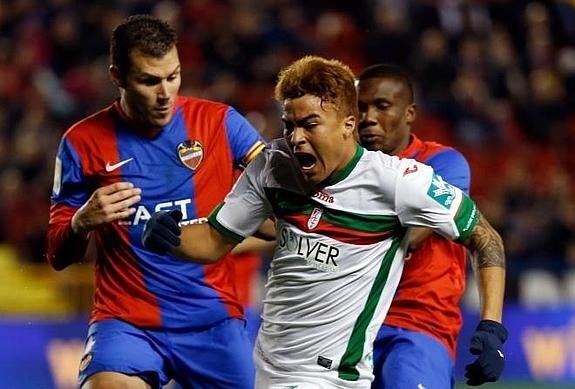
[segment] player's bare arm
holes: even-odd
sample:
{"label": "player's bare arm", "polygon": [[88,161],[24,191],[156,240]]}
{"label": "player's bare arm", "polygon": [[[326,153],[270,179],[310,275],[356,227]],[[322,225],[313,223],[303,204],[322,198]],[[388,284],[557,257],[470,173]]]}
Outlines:
{"label": "player's bare arm", "polygon": [[498,322],[502,322],[502,316],[505,285],[505,256],[503,242],[500,236],[481,213],[479,219],[470,236],[464,243],[473,254],[474,268],[477,274],[481,307],[480,315],[482,320],[492,320]]}
{"label": "player's bare arm", "polygon": [[169,212],[161,211],[154,213],[151,218],[147,221],[143,231],[142,240],[144,246],[152,251],[159,253],[168,253],[181,259],[196,263],[206,264],[215,263],[226,254],[231,251],[236,254],[254,250],[261,251],[271,251],[275,246],[275,229],[274,222],[270,219],[264,220],[259,229],[264,239],[251,236],[243,240],[238,236],[233,237],[221,232],[209,223],[191,224],[180,227],[181,212],[174,210]]}
{"label": "player's bare arm", "polygon": [[187,225],[181,228],[181,243],[172,250],[171,254],[180,258],[186,260],[196,263],[208,264],[217,262],[223,256],[233,249],[238,243],[238,242],[226,237],[208,223],[201,223],[203,224]]}
{"label": "player's bare arm", "polygon": [[265,220],[259,228],[254,234],[253,236],[262,240],[267,241],[275,241],[276,237],[275,222],[271,218],[266,220]]}
{"label": "player's bare arm", "polygon": [[95,191],[86,203],[77,211],[72,219],[71,224],[73,231],[80,236],[87,236],[89,231],[102,224],[112,222],[123,219],[133,214],[137,210],[131,206],[139,202],[141,198],[141,189],[135,188],[133,184],[128,182],[119,182],[99,188]]}
{"label": "player's bare arm", "polygon": [[239,244],[232,250],[232,253],[237,255],[242,254],[253,252],[267,253],[272,252],[276,244],[275,240],[267,240],[261,239],[253,236],[247,238]]}
{"label": "player's bare arm", "polygon": [[464,243],[471,251],[474,255],[474,266],[478,269],[490,267],[496,267],[505,268],[505,256],[503,242],[500,236],[481,213],[479,219],[472,233]]}

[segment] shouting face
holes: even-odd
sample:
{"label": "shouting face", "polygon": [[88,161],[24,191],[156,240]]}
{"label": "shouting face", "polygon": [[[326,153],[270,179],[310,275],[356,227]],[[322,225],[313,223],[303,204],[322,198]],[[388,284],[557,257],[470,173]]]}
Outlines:
{"label": "shouting face", "polygon": [[303,173],[309,182],[316,185],[324,181],[334,173],[344,168],[353,157],[356,150],[356,142],[354,136],[354,131],[356,119],[353,115],[345,116],[340,114],[333,103],[323,101],[317,96],[307,94],[297,98],[283,100],[283,108],[284,136],[300,166]]}

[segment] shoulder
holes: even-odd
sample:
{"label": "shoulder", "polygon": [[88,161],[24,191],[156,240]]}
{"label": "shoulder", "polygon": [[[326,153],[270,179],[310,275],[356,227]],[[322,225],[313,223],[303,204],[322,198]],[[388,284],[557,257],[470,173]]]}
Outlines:
{"label": "shoulder", "polygon": [[113,130],[114,126],[114,121],[113,108],[110,106],[84,118],[75,123],[69,128],[65,132],[62,137],[68,140],[74,140],[78,141],[87,138],[93,138],[101,136],[107,132]]}
{"label": "shoulder", "polygon": [[227,104],[210,100],[193,97],[183,96],[179,96],[178,101],[178,105],[185,122],[195,127],[200,127],[205,128],[207,127],[219,129],[224,128],[241,129],[248,123],[247,119],[233,107]]}
{"label": "shoulder", "polygon": [[395,197],[395,193],[402,187],[409,187],[413,183],[420,184],[422,179],[425,180],[430,176],[433,169],[429,166],[410,158],[401,158],[396,156],[392,156],[379,151],[365,151],[353,174],[353,178],[360,186],[373,188],[380,193],[385,193],[387,197]]}
{"label": "shoulder", "polygon": [[449,147],[445,147],[438,150],[433,154],[427,157],[424,162],[429,165],[434,166],[450,167],[452,169],[469,169],[469,164],[467,160],[463,154],[457,150],[453,148]]}
{"label": "shoulder", "polygon": [[415,165],[420,166],[425,168],[425,165],[412,158],[401,158],[397,156],[393,156],[379,151],[373,151],[365,150],[362,159],[368,168],[378,170],[381,174],[402,173],[409,167]]}
{"label": "shoulder", "polygon": [[459,151],[452,147],[447,146],[434,142],[423,142],[420,154],[416,156],[418,160],[432,167],[436,173],[444,178],[449,183],[458,187],[467,193],[469,190],[471,175],[471,170],[468,162],[463,154]]}
{"label": "shoulder", "polygon": [[446,169],[451,170],[469,170],[469,165],[464,155],[459,151],[451,146],[447,146],[437,142],[431,141],[420,141],[417,153],[416,153],[414,158],[437,169],[444,170]]}
{"label": "shoulder", "polygon": [[182,109],[184,113],[188,112],[192,112],[196,113],[200,111],[204,111],[207,113],[216,113],[225,114],[228,110],[232,109],[230,106],[224,103],[214,101],[195,97],[187,96],[178,96],[178,104]]}

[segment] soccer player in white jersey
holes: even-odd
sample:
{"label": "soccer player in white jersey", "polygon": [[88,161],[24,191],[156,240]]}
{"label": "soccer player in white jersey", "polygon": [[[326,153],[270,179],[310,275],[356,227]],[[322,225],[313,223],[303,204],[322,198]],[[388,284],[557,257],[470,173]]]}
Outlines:
{"label": "soccer player in white jersey", "polygon": [[[496,285],[504,285],[504,250],[501,238],[480,213],[474,202],[461,191],[445,182],[429,167],[410,159],[400,159],[378,152],[368,151],[358,145],[355,134],[358,116],[354,76],[348,67],[338,61],[308,55],[294,62],[280,72],[275,94],[283,109],[284,139],[272,142],[247,168],[223,203],[214,210],[206,224],[178,226],[178,213],[157,212],[148,222],[143,233],[144,246],[158,253],[170,253],[185,260],[202,263],[213,263],[245,238],[256,232],[261,223],[272,216],[276,219],[276,247],[268,275],[261,326],[254,351],[257,389],[369,388],[372,380],[372,343],[389,306],[401,274],[404,256],[409,245],[408,226],[429,227],[445,237],[464,243],[490,270],[489,276],[502,280]],[[495,310],[502,310],[503,294],[502,290],[491,290],[486,305]]]}

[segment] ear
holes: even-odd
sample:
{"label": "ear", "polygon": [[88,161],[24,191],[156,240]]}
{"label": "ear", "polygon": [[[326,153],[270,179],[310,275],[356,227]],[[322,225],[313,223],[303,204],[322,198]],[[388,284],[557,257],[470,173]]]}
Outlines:
{"label": "ear", "polygon": [[121,88],[122,88],[124,84],[122,80],[120,71],[116,65],[110,65],[109,68],[109,75],[112,82],[116,87]]}
{"label": "ear", "polygon": [[406,118],[406,123],[410,125],[413,124],[416,118],[416,104],[412,103],[414,104],[410,104],[406,111],[406,115],[405,120]]}
{"label": "ear", "polygon": [[350,115],[345,118],[344,125],[344,133],[346,137],[355,135],[355,132],[357,123],[357,119],[354,115]]}

